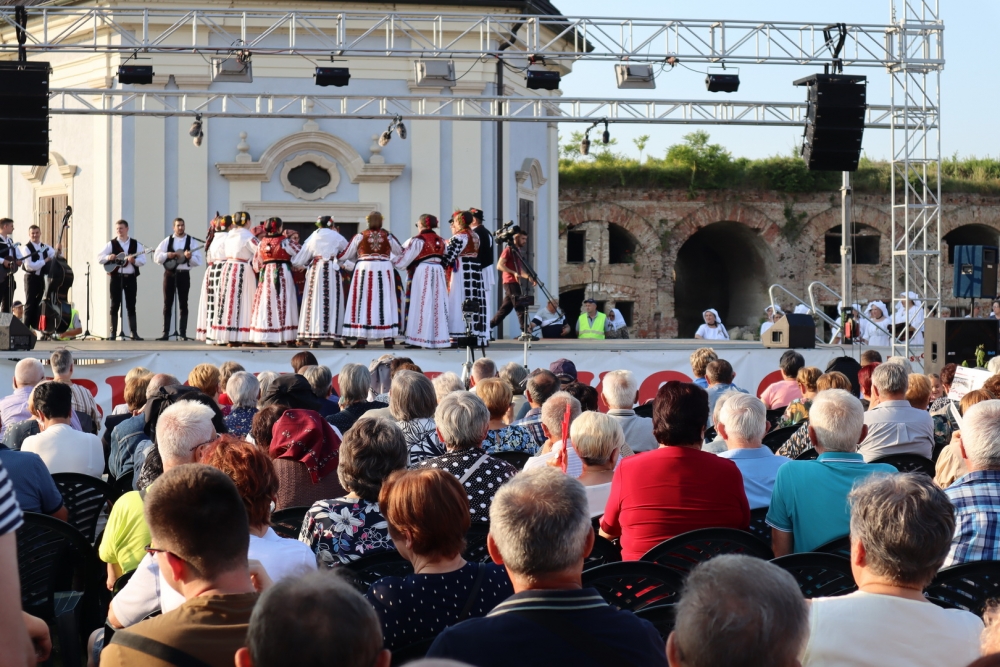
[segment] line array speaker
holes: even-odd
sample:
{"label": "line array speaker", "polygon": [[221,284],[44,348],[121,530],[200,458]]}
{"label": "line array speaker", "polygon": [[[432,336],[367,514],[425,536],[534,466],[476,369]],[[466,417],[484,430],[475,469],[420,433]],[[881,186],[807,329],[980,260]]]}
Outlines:
{"label": "line array speaker", "polygon": [[929,318],[925,320],[924,363],[924,372],[937,373],[948,363],[955,363],[960,366],[966,361],[970,367],[976,367],[976,350],[981,344],[984,348],[987,362],[1000,352],[1000,320],[990,318]]}
{"label": "line array speaker", "polygon": [[840,74],[817,74],[795,81],[794,85],[807,87],[807,119],[801,153],[810,170],[856,171],[860,157],[867,105],[866,100],[866,77]]}
{"label": "line array speaker", "polygon": [[0,164],[15,165],[48,165],[49,139],[49,62],[0,62],[0,128],[4,129],[0,137]]}

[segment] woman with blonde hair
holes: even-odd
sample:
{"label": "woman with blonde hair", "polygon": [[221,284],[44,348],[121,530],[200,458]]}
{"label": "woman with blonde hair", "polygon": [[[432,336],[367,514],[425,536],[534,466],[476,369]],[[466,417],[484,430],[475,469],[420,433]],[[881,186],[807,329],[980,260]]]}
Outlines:
{"label": "woman with blonde hair", "polygon": [[583,472],[578,479],[586,488],[591,517],[602,516],[611,490],[611,483],[615,468],[625,441],[621,426],[614,418],[599,412],[588,411],[582,413],[570,426],[570,441],[582,461]]}
{"label": "woman with blonde hair", "polygon": [[526,427],[508,424],[512,403],[513,391],[505,380],[497,377],[483,380],[476,384],[476,394],[485,404],[490,414],[489,427],[483,445],[483,450],[490,454],[507,451],[522,452],[534,455],[539,445]]}
{"label": "woman with blonde hair", "polygon": [[816,383],[823,373],[818,367],[802,367],[796,375],[796,381],[802,394],[801,398],[793,399],[786,409],[781,419],[775,428],[791,426],[807,419],[809,408],[818,390]]}

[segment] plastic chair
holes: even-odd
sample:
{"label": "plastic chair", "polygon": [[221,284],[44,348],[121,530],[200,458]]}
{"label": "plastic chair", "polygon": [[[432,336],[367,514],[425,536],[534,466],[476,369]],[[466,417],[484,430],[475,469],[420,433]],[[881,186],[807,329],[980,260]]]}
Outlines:
{"label": "plastic chair", "polygon": [[634,611],[656,605],[671,604],[677,601],[683,585],[684,575],[676,570],[653,563],[638,561],[630,561],[607,564],[584,571],[582,576],[583,586],[595,588],[606,602],[619,609]]}
{"label": "plastic chair", "polygon": [[430,647],[436,638],[435,636],[406,646],[392,651],[390,667],[397,667],[424,658]]}
{"label": "plastic chair", "polygon": [[502,452],[491,453],[490,456],[504,461],[514,466],[519,470],[522,470],[527,461],[532,455],[526,452],[512,451],[504,451]]}
{"label": "plastic chair", "polygon": [[932,478],[935,476],[935,465],[930,459],[914,454],[896,454],[875,459],[870,463],[885,463],[893,466],[900,472],[911,472],[922,473]]}
{"label": "plastic chair", "polygon": [[387,576],[404,577],[414,573],[412,564],[401,556],[397,551],[393,550],[363,557],[342,567],[341,570],[361,593],[366,593],[372,584],[382,578]]}
{"label": "plastic chair", "polygon": [[621,562],[621,549],[620,545],[605,538],[599,535],[595,535],[595,542],[592,550],[585,560],[584,565],[585,570],[592,569],[607,564]]}
{"label": "plastic chair", "polygon": [[783,407],[770,410],[766,410],[766,419],[769,424],[774,425],[780,421],[784,414],[787,406]]}
{"label": "plastic chair", "polygon": [[767,525],[765,520],[769,508],[765,507],[751,510],[750,515],[750,524],[747,532],[756,537],[764,542],[770,547],[772,542],[772,536],[771,527]]}
{"label": "plastic chair", "polygon": [[845,535],[834,539],[814,549],[812,552],[832,554],[841,556],[850,560],[850,542],[849,535]]}
{"label": "plastic chair", "polygon": [[116,579],[111,592],[112,596],[117,595],[125,586],[135,573],[135,569],[125,573]]}
{"label": "plastic chair", "polygon": [[793,425],[773,430],[765,435],[762,440],[762,444],[775,452],[790,439],[793,434],[800,429],[802,424],[798,423]]}
{"label": "plastic chair", "polygon": [[704,443],[709,443],[716,439],[717,435],[718,435],[716,427],[712,426],[707,428],[705,432],[704,439]]}
{"label": "plastic chair", "polygon": [[469,530],[466,535],[466,547],[463,553],[463,558],[470,562],[491,563],[492,561],[487,548],[487,538],[489,531],[489,527],[487,523],[481,522],[473,522]]}
{"label": "plastic chair", "polygon": [[925,596],[932,602],[946,608],[964,609],[982,617],[987,601],[996,598],[1000,598],[1000,561],[977,561],[952,566],[941,570],[925,591]]}
{"label": "plastic chair", "polygon": [[62,495],[64,504],[69,512],[68,523],[80,531],[91,544],[95,543],[98,521],[102,511],[106,509],[114,496],[114,490],[100,478],[78,473],[55,473],[52,477]]}
{"label": "plastic chair", "polygon": [[660,564],[684,573],[688,572],[700,563],[722,554],[742,554],[770,560],[774,557],[770,547],[760,539],[744,531],[730,528],[708,528],[688,532],[664,541],[644,554],[640,560]]}
{"label": "plastic chair", "polygon": [[805,598],[830,597],[848,594],[857,590],[849,560],[841,556],[829,553],[808,552],[789,555],[771,560],[772,563],[791,573],[795,578]]}
{"label": "plastic chair", "polygon": [[298,539],[305,516],[310,508],[306,506],[287,507],[271,514],[271,526],[280,537],[292,539]]}
{"label": "plastic chair", "polygon": [[804,451],[794,458],[796,460],[816,460],[819,454],[816,449],[811,447]]}
{"label": "plastic chair", "polygon": [[112,487],[114,500],[131,491],[135,490],[133,486],[133,472],[129,471],[122,477],[115,480]]}
{"label": "plastic chair", "polygon": [[674,627],[676,619],[676,604],[663,604],[643,608],[634,612],[636,617],[646,620],[653,624],[664,641],[668,638]]}

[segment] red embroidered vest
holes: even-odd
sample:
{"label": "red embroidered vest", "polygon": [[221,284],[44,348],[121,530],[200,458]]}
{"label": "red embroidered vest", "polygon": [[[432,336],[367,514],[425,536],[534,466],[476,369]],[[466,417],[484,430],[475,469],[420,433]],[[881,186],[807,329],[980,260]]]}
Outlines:
{"label": "red embroidered vest", "polygon": [[389,242],[389,233],[381,229],[367,229],[360,233],[362,237],[358,249],[358,259],[377,260],[388,260],[391,256],[391,250]]}
{"label": "red embroidered vest", "polygon": [[468,239],[464,249],[460,253],[459,257],[469,257],[474,258],[478,257],[480,242],[478,235],[470,229],[463,229],[455,235],[464,235]]}
{"label": "red embroidered vest", "polygon": [[431,257],[435,257],[442,258],[444,254],[446,243],[444,239],[436,233],[430,230],[424,230],[419,233],[417,237],[423,241],[423,246],[413,263],[417,263]]}
{"label": "red embroidered vest", "polygon": [[263,262],[289,262],[292,256],[281,246],[285,238],[283,235],[278,237],[265,237],[260,242],[258,251]]}

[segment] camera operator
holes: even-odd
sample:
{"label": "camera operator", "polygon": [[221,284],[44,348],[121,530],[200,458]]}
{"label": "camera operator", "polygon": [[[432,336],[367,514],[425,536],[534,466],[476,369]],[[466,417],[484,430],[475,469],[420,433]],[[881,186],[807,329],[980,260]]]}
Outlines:
{"label": "camera operator", "polygon": [[525,328],[525,315],[527,311],[527,304],[523,296],[519,281],[520,277],[528,280],[535,286],[536,282],[525,269],[521,250],[527,246],[527,234],[518,226],[514,226],[510,231],[510,240],[501,254],[496,267],[502,274],[502,282],[504,289],[504,298],[499,309],[490,321],[490,327],[496,327],[512,310],[516,310],[521,328]]}

